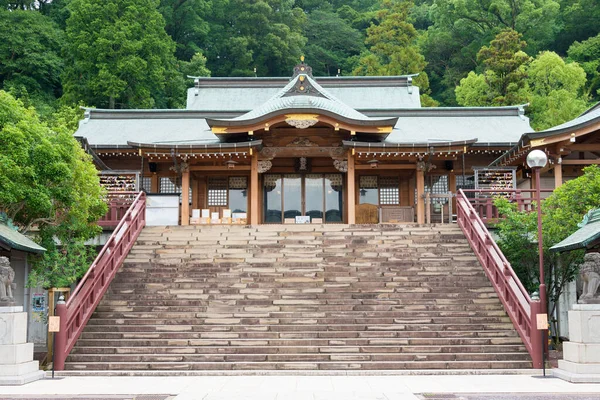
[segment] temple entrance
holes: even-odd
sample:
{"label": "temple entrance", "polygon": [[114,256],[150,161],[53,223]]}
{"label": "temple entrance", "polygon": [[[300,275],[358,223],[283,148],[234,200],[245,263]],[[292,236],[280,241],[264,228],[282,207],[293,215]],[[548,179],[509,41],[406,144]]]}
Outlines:
{"label": "temple entrance", "polygon": [[265,174],[263,182],[263,223],[296,223],[296,217],[308,217],[309,223],[343,223],[343,180],[341,174]]}

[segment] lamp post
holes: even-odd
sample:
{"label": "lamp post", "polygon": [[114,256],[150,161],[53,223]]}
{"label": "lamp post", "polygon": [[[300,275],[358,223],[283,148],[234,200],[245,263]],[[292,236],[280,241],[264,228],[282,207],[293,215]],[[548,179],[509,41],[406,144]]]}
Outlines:
{"label": "lamp post", "polygon": [[546,312],[546,288],[544,276],[544,270],[542,226],[541,200],[540,189],[540,170],[546,166],[547,162],[547,156],[542,150],[532,150],[527,157],[527,165],[534,170],[536,183],[535,187],[536,193],[537,213],[538,245],[539,257],[540,289],[540,298],[542,306],[542,311]]}
{"label": "lamp post", "polygon": [[[527,165],[534,170],[535,175],[536,187],[537,218],[538,240],[539,264],[539,276],[540,283],[539,287],[540,307],[540,314],[547,314],[546,297],[546,287],[544,273],[543,242],[542,229],[541,197],[540,192],[540,170],[546,166],[547,162],[547,156],[542,150],[532,150],[527,157]],[[542,349],[546,349],[547,342],[546,338],[547,328],[542,331]],[[542,363],[544,363],[544,357],[542,357]]]}

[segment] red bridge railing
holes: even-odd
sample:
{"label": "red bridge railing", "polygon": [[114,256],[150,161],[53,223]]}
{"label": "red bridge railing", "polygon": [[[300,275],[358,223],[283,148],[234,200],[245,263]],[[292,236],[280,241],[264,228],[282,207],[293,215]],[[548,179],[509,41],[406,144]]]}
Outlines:
{"label": "red bridge railing", "polygon": [[484,269],[513,324],[532,358],[534,368],[542,368],[541,348],[542,342],[536,323],[537,315],[541,309],[541,301],[532,301],[509,263],[491,236],[484,223],[463,190],[459,190],[456,197],[457,209],[457,223],[461,228]]}
{"label": "red bridge railing", "polygon": [[56,313],[60,318],[60,330],[56,335],[54,366],[56,370],[63,370],[66,358],[76,342],[92,314],[105,293],[119,268],[145,225],[145,211],[146,205],[144,192],[140,192],[134,199],[129,208],[77,287],[72,294],[66,304],[57,304]]}
{"label": "red bridge railing", "polygon": [[137,196],[139,192],[107,192],[106,201],[109,208],[108,212],[98,221],[98,225],[104,228],[116,228]]}
{"label": "red bridge railing", "polygon": [[[517,204],[517,211],[535,211],[535,190],[525,189],[463,189],[465,196],[479,216],[482,221],[487,224],[491,224],[497,222],[499,218],[499,213],[497,208],[494,204],[494,200],[498,197],[503,197],[512,202]],[[552,193],[554,189],[542,189],[540,193]]]}

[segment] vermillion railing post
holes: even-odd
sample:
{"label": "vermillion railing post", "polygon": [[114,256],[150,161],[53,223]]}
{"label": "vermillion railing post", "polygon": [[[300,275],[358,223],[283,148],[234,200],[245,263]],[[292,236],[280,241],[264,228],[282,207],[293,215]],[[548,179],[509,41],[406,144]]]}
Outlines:
{"label": "vermillion railing post", "polygon": [[541,309],[542,309],[540,301],[532,301],[530,304],[530,319],[529,323],[530,339],[532,350],[530,354],[532,358],[533,368],[539,369],[542,368],[542,362],[543,364],[542,355],[542,336],[537,328],[537,315],[541,313]]}
{"label": "vermillion railing post", "polygon": [[64,370],[64,366],[66,357],[67,333],[67,309],[66,304],[56,304],[56,314],[60,319],[60,331],[55,333],[54,363],[54,369],[58,371]]}

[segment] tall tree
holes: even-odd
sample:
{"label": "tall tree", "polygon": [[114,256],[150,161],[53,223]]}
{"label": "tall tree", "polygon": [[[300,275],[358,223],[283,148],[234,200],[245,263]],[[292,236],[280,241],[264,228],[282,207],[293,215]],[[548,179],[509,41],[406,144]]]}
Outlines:
{"label": "tall tree", "polygon": [[526,102],[526,94],[525,90],[526,84],[526,68],[530,58],[523,50],[527,44],[521,40],[521,35],[513,30],[503,30],[491,41],[489,46],[482,47],[478,53],[477,58],[485,69],[481,75],[471,71],[467,77],[461,80],[460,84],[456,89],[456,97],[459,104],[465,106],[496,106],[522,104]]}
{"label": "tall tree", "polygon": [[[82,101],[91,106],[114,108],[140,108],[163,107],[177,104],[183,100],[183,77],[175,71],[174,43],[164,30],[165,24],[163,17],[157,10],[158,0],[108,0],[99,2],[91,0],[73,0],[69,5],[71,13],[66,25],[67,41],[65,54],[66,68],[63,76],[64,98],[68,103]],[[167,85],[175,85],[181,88],[177,99],[167,98],[165,90]]]}
{"label": "tall tree", "polygon": [[176,55],[179,60],[190,60],[194,54],[202,51],[202,46],[205,42],[209,31],[209,25],[206,18],[210,18],[211,4],[210,0],[160,0],[159,10],[166,21],[165,30],[176,43]]}
{"label": "tall tree", "polygon": [[576,42],[572,44],[568,51],[568,55],[570,59],[578,62],[585,71],[587,75],[587,83],[585,91],[588,96],[592,97],[596,100],[600,100],[600,34],[582,42]]}
{"label": "tall tree", "polygon": [[[101,231],[97,224],[98,219],[107,212],[107,208],[102,198],[103,191],[99,183],[97,172],[89,155],[85,153],[73,136],[75,109],[64,109],[49,119],[49,125],[41,122],[33,108],[25,108],[22,103],[4,91],[0,91],[0,143],[2,147],[0,154],[0,210],[3,210],[21,232],[27,232],[33,225],[37,226],[35,239],[48,250],[41,259],[35,260],[30,278],[30,284],[46,287],[71,284],[86,271],[90,264],[91,248],[84,246],[85,241],[94,237]],[[57,242],[62,244],[59,249]]]}
{"label": "tall tree", "polygon": [[531,126],[538,130],[545,129],[567,121],[579,115],[587,106],[587,97],[583,91],[586,80],[585,71],[576,63],[567,63],[554,52],[541,52],[533,61],[521,50],[526,44],[520,40],[520,35],[513,31],[503,31],[491,43],[489,47],[483,47],[477,56],[485,69],[481,75],[471,71],[456,89],[456,98],[462,106],[478,106],[511,105],[529,103],[528,113],[531,118]]}
{"label": "tall tree", "polygon": [[553,52],[541,52],[527,69],[527,79],[529,100],[530,104],[529,111],[532,117],[531,126],[537,130],[543,130],[570,120],[581,114],[588,106],[587,96],[583,91],[586,81],[585,71],[576,63],[567,63],[557,54]]}
{"label": "tall tree", "polygon": [[28,104],[34,104],[45,114],[51,112],[56,99],[61,93],[60,75],[63,68],[63,62],[60,53],[64,37],[63,32],[47,17],[36,11],[26,11],[18,9],[12,11],[0,10],[0,75],[0,87],[20,98]]}
{"label": "tall tree", "polygon": [[292,67],[298,62],[307,39],[302,35],[306,17],[302,9],[294,7],[294,0],[214,0],[212,18],[210,22],[210,30],[205,50],[208,61],[207,65],[214,76],[252,76],[256,67],[256,74],[260,76],[289,76]]}
{"label": "tall tree", "polygon": [[339,17],[337,13],[330,11],[316,10],[309,14],[305,32],[308,41],[305,48],[306,56],[312,68],[315,75],[323,75],[327,76],[336,75],[338,69],[344,72],[349,72],[352,68],[351,64],[352,58],[360,54],[365,50],[364,42],[364,38],[358,30],[354,28],[345,20]]}
{"label": "tall tree", "polygon": [[370,49],[360,57],[357,66],[352,73],[356,75],[390,75],[419,74],[414,83],[420,88],[422,104],[428,106],[437,104],[429,95],[429,84],[428,77],[424,70],[426,62],[416,43],[417,37],[417,31],[408,19],[409,12],[413,4],[412,1],[400,0],[383,0],[382,9],[378,11],[377,16],[378,23],[372,25],[367,30],[366,43]]}
{"label": "tall tree", "polygon": [[501,30],[512,29],[521,33],[528,45],[525,51],[530,54],[534,54],[543,49],[554,40],[558,28],[557,19],[559,11],[559,0],[418,0],[419,9],[418,14],[420,29],[427,29],[427,34],[421,39],[420,43],[428,64],[425,70],[429,74],[434,97],[447,105],[455,105],[454,88],[468,73],[478,67],[477,54],[480,48],[490,42]]}
{"label": "tall tree", "polygon": [[559,0],[561,7],[557,25],[560,29],[557,35],[555,42],[549,47],[562,55],[566,54],[568,48],[576,41],[583,41],[600,33],[600,3],[596,0]]}

